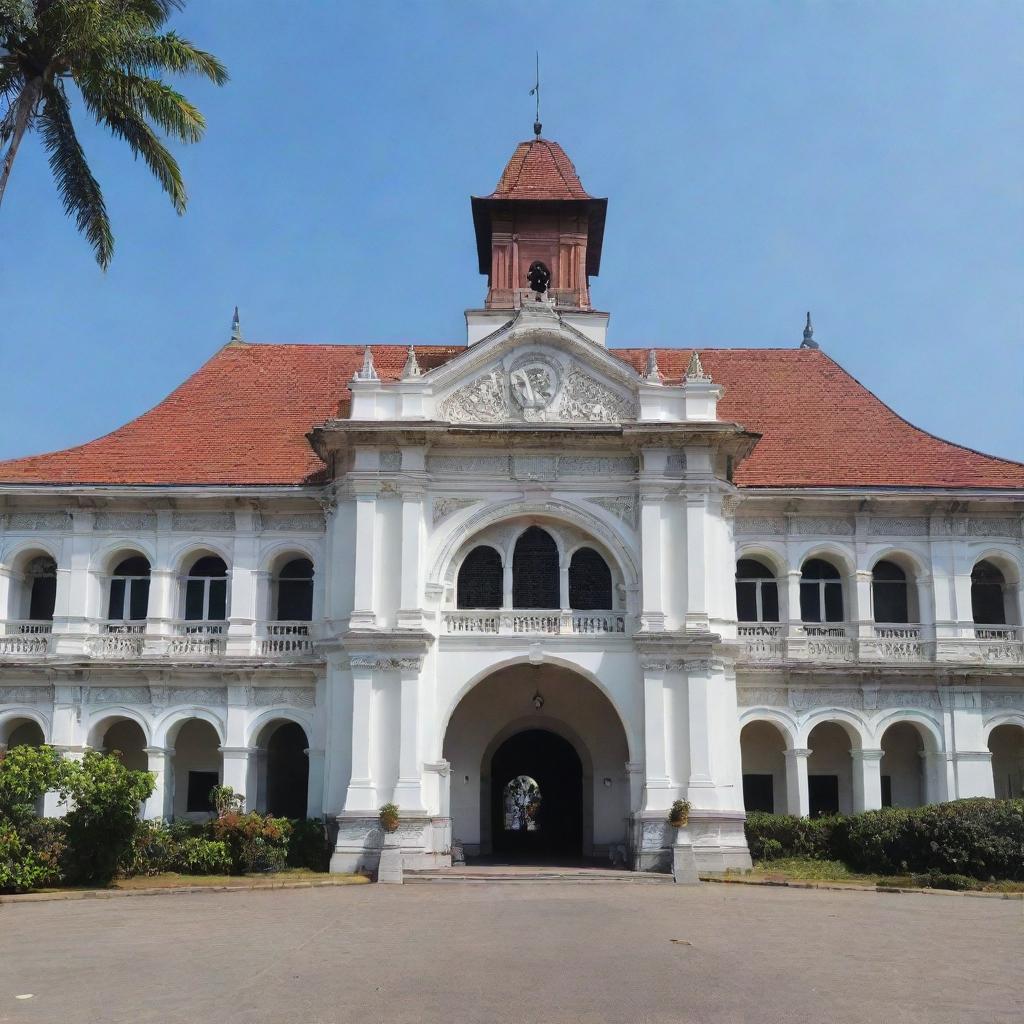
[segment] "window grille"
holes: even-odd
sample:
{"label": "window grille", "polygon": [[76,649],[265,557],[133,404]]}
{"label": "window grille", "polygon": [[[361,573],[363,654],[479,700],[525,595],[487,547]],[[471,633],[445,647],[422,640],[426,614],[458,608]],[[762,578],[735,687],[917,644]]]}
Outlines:
{"label": "window grille", "polygon": [[609,568],[603,557],[595,549],[583,548],[574,553],[569,567],[569,607],[576,610],[612,610],[612,580]]}
{"label": "window grille", "polygon": [[480,546],[470,551],[459,570],[457,582],[457,608],[501,608],[503,601],[503,569],[500,556],[496,550],[487,546]]}
{"label": "window grille", "polygon": [[549,534],[538,527],[530,527],[520,537],[515,547],[513,558],[513,607],[551,609],[560,608],[559,559],[557,546]]}

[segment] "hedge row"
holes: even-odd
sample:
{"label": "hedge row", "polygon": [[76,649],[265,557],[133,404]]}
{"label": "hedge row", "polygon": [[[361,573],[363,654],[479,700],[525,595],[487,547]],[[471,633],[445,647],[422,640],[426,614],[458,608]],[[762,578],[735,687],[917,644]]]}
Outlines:
{"label": "hedge row", "polygon": [[877,874],[928,873],[957,874],[980,880],[1024,880],[1024,799],[1004,800],[973,798],[909,809],[889,808],[852,815],[811,819],[754,812],[747,815],[746,835],[753,858],[761,861],[794,856],[840,860],[853,870]]}

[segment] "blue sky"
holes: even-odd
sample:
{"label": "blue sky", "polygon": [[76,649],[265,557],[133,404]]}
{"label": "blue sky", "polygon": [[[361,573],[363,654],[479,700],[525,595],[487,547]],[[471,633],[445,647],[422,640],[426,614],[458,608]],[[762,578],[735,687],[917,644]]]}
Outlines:
{"label": "blue sky", "polygon": [[60,447],[99,436],[153,405],[227,341],[232,306],[240,305],[246,338],[268,342],[462,342],[464,308],[481,305],[486,283],[477,275],[468,195],[489,193],[517,141],[530,136],[534,47],[541,46],[545,135],[562,142],[591,194],[610,197],[602,272],[592,283],[595,304],[610,312],[613,345],[796,346],[809,308],[823,349],[914,424],[984,451],[1024,460],[1024,6],[1016,2],[748,2],[508,4],[194,0],[172,25],[227,62],[233,81],[222,90],[190,82],[183,87],[209,118],[207,139],[179,151],[192,201],[180,220],[146,171],[80,115],[81,136],[112,213],[118,250],[105,276],[63,213],[37,140],[23,146],[0,215],[0,346],[5,368],[0,416],[0,458]]}

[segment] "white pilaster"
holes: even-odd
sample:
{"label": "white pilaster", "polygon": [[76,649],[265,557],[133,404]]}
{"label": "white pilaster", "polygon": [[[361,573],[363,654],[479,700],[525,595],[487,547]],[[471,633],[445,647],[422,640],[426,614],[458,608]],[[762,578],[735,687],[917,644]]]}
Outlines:
{"label": "white pilaster", "polygon": [[642,591],[641,630],[647,632],[659,632],[665,629],[665,616],[663,600],[662,573],[663,560],[662,551],[662,522],[664,490],[645,489],[640,498],[641,504],[640,525],[642,552]]}
{"label": "white pilaster", "polygon": [[373,725],[373,680],[375,660],[356,656],[351,659],[351,671],[353,683],[353,692],[351,726],[352,743],[351,776],[345,800],[344,811],[364,811],[375,812],[378,808],[377,791],[372,777],[371,744]]}
{"label": "white pilaster", "polygon": [[397,614],[397,624],[400,629],[422,629],[424,625],[423,572],[423,554],[425,529],[424,518],[424,494],[422,488],[408,489],[402,491],[401,578],[400,608]]}
{"label": "white pilaster", "polygon": [[377,622],[375,608],[375,588],[376,560],[375,555],[377,524],[377,484],[360,483],[356,495],[354,605],[350,619],[350,628],[374,628]]}
{"label": "white pilaster", "polygon": [[880,809],[882,805],[881,780],[880,763],[884,752],[880,749],[856,749],[851,751],[852,765],[854,812],[858,813],[863,811]]}
{"label": "white pilaster", "polygon": [[706,535],[707,498],[706,494],[689,492],[686,498],[687,604],[685,624],[687,629],[709,629]]}
{"label": "white pilaster", "polygon": [[143,812],[143,818],[169,820],[172,816],[172,787],[174,750],[170,748],[156,747],[147,747],[144,751],[147,756],[147,770],[154,775],[154,788],[150,798],[146,801]]}
{"label": "white pilaster", "polygon": [[401,693],[400,698],[399,774],[393,800],[405,814],[420,814],[426,812],[422,789],[423,760],[420,752],[419,735],[419,713],[422,659],[410,657],[399,659]]}
{"label": "white pilaster", "polygon": [[668,808],[671,782],[668,772],[666,739],[665,732],[666,727],[664,685],[666,667],[664,663],[652,662],[643,667],[644,684],[645,797],[644,810],[659,810]]}
{"label": "white pilaster", "polygon": [[808,760],[812,752],[809,748],[793,748],[785,751],[786,769],[787,813],[803,817],[808,816],[810,812],[809,801]]}

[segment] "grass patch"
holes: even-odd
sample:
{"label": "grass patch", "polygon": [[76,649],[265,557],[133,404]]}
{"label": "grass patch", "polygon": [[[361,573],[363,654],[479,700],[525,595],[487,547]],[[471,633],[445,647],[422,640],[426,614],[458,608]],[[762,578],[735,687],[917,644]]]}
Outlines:
{"label": "grass patch", "polygon": [[[136,890],[195,887],[243,886],[249,888],[268,887],[284,883],[329,880],[335,884],[361,884],[369,881],[368,876],[356,874],[331,874],[327,872],[319,872],[306,868],[291,868],[278,872],[241,875],[189,875],[172,872],[167,872],[154,875],[141,875],[115,880],[108,888],[120,890]],[[83,889],[77,886],[39,888],[34,892],[57,892]]]}

